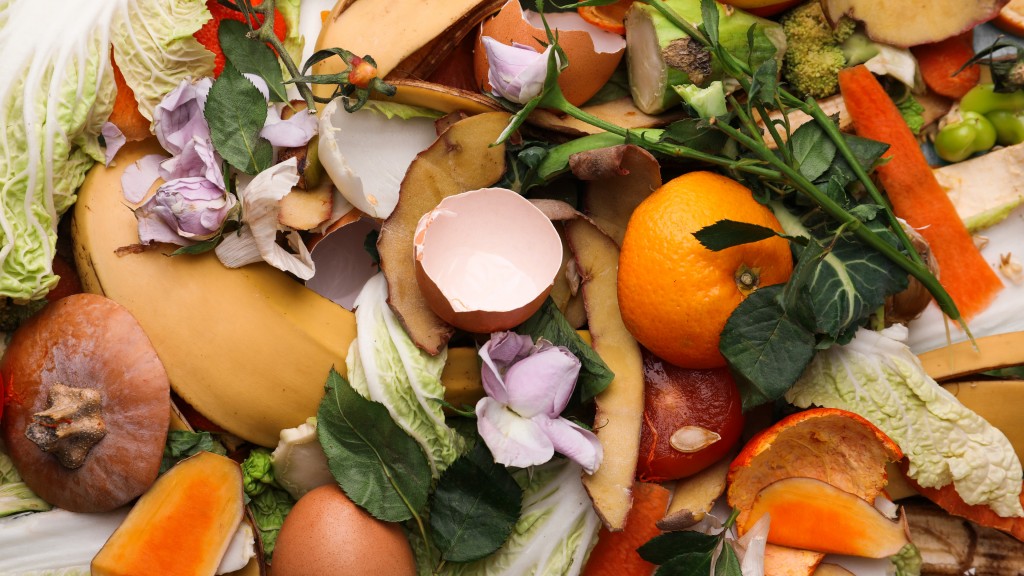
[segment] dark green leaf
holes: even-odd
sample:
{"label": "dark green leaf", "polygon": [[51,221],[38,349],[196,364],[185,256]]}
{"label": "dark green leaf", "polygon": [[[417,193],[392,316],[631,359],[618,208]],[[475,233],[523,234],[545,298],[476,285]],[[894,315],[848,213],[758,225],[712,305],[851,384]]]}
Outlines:
{"label": "dark green leaf", "polygon": [[732,545],[728,542],[724,542],[721,552],[717,559],[715,566],[715,576],[742,576],[742,572],[739,559]]}
{"label": "dark green leaf", "polygon": [[[822,245],[830,247],[809,279],[807,289],[818,332],[835,337],[860,323],[884,303],[886,296],[898,292],[907,286],[907,274],[881,253],[865,245],[850,233],[845,233],[836,238],[834,231],[824,217],[820,217],[817,222],[809,231]],[[894,234],[876,219],[864,224],[892,245],[898,247],[898,241]]]}
{"label": "dark green leaf", "polygon": [[584,403],[588,401],[604,390],[612,381],[614,374],[595,351],[581,339],[579,335],[568,322],[550,297],[549,297],[537,312],[526,321],[515,329],[516,333],[530,335],[535,341],[541,337],[557,345],[564,346],[580,359],[582,364],[577,383],[576,393]]}
{"label": "dark green leaf", "polygon": [[247,174],[254,175],[269,167],[273,160],[273,149],[270,143],[259,134],[264,125],[267,115],[267,106],[264,97],[254,85],[232,66],[228,62],[219,78],[215,80],[210,90],[205,109],[205,116],[210,127],[211,139],[216,149],[225,160],[237,169]]}
{"label": "dark green leaf", "polygon": [[720,350],[737,378],[744,410],[779,398],[792,386],[814,355],[815,336],[784,311],[778,297],[782,289],[781,284],[758,289],[745,299],[730,316],[721,334]]}
{"label": "dark green leaf", "polygon": [[370,230],[364,239],[363,246],[364,250],[370,255],[374,265],[379,266],[380,262],[380,256],[377,247],[377,243],[379,236],[379,230]]}
{"label": "dark green leaf", "polygon": [[701,7],[702,25],[713,48],[719,46],[719,21],[720,17],[718,3],[714,0],[701,0]]}
{"label": "dark green leaf", "polygon": [[751,84],[751,93],[754,94],[755,98],[764,104],[769,105],[773,103],[777,90],[778,66],[777,62],[774,58],[770,58],[762,63],[755,69]]}
{"label": "dark green leaf", "polygon": [[874,204],[860,204],[853,207],[849,210],[850,214],[854,216],[859,220],[863,222],[867,222],[876,218],[876,217],[883,209],[882,207]]}
{"label": "dark green leaf", "polygon": [[[726,135],[715,128],[707,119],[695,118],[687,118],[671,123],[660,137],[662,141],[678,144],[703,152],[715,154],[721,153],[728,139]],[[730,117],[722,117],[715,121],[729,123]]]}
{"label": "dark green leaf", "polygon": [[210,239],[186,246],[183,246],[173,251],[171,255],[173,256],[184,255],[192,255],[201,254],[212,250],[216,248],[222,238],[221,234],[218,235]]}
{"label": "dark green leaf", "polygon": [[537,170],[548,154],[551,145],[546,142],[530,140],[518,145],[506,144],[506,171],[501,180],[494,186],[513,190],[522,193],[532,187],[543,183],[542,179],[537,176]]}
{"label": "dark green leaf", "polygon": [[317,432],[332,474],[348,497],[375,517],[384,521],[401,522],[411,518],[426,506],[431,478],[430,466],[418,443],[401,429],[391,418],[386,408],[359,395],[341,375],[332,369],[326,382],[325,395],[319,406]]}
{"label": "dark green leaf", "polygon": [[[869,139],[846,134],[842,134],[858,162],[865,170],[870,172],[888,149],[890,145]],[[837,154],[831,167],[816,181],[820,182],[835,179],[844,187],[848,184],[858,179],[849,164],[842,155]]]}
{"label": "dark green leaf", "polygon": [[687,553],[675,557],[660,566],[653,575],[656,576],[707,576],[711,570],[712,553]]}
{"label": "dark green leaf", "polygon": [[271,101],[284,102],[288,100],[280,65],[272,49],[264,43],[246,36],[250,30],[247,24],[235,20],[225,19],[220,22],[218,29],[218,40],[225,57],[239,72],[255,74],[263,78],[267,83]]}
{"label": "dark green leaf", "polygon": [[484,442],[479,442],[470,452],[456,460],[441,476],[433,496],[430,509],[430,524],[435,543],[445,561],[466,562],[485,557],[501,547],[507,539],[518,519],[522,503],[522,490],[505,467],[495,462]]}
{"label": "dark green leaf", "polygon": [[801,174],[809,180],[815,180],[829,169],[836,155],[836,146],[821,127],[815,122],[809,122],[802,125],[793,132],[789,141],[796,162]]}
{"label": "dark green leaf", "polygon": [[226,448],[208,432],[193,432],[181,430],[172,430],[168,432],[159,473],[162,474],[179,461],[202,451],[207,451],[222,455],[226,454]]}
{"label": "dark green leaf", "polygon": [[675,557],[688,553],[710,553],[716,546],[719,540],[717,536],[709,535],[694,531],[676,531],[662,534],[653,538],[637,549],[637,553],[646,561],[656,564],[663,564]]}
{"label": "dark green leaf", "polygon": [[759,241],[778,235],[775,231],[769,228],[753,224],[728,220],[720,220],[715,223],[704,227],[693,234],[696,239],[706,248],[713,251],[718,251],[735,246]]}

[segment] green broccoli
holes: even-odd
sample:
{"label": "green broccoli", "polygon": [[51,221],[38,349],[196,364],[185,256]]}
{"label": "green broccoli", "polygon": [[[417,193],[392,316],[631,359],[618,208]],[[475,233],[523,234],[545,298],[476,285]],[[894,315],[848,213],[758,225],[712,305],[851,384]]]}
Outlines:
{"label": "green broccoli", "polygon": [[787,41],[782,75],[797,92],[817,98],[827,97],[838,92],[838,74],[846,65],[846,59],[841,44],[855,32],[855,21],[845,17],[841,18],[834,28],[828,21],[819,2],[815,0],[794,8],[780,19]]}

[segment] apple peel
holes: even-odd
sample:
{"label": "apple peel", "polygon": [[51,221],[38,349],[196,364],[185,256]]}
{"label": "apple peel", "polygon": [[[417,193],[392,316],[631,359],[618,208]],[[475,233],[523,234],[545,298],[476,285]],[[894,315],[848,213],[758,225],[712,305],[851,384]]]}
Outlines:
{"label": "apple peel", "polygon": [[829,19],[834,22],[845,15],[863,23],[865,32],[871,39],[881,43],[899,47],[905,47],[938,42],[957,35],[997,16],[1002,8],[1010,0],[933,0],[927,3],[903,0],[894,2],[890,0],[823,0],[823,6]]}

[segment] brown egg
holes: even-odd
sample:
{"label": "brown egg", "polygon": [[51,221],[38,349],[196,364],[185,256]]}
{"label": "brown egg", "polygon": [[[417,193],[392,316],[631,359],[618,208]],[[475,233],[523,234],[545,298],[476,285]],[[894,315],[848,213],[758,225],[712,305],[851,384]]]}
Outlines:
{"label": "brown egg", "polygon": [[[559,78],[559,84],[566,99],[571,103],[578,106],[590,99],[609,79],[617,67],[624,53],[625,41],[621,36],[598,28],[586,22],[575,11],[546,14],[549,26],[558,30],[559,44],[565,52],[569,63]],[[478,84],[484,92],[490,91],[487,56],[481,38],[486,35],[506,45],[518,43],[543,51],[544,47],[537,39],[546,40],[547,36],[537,13],[522,10],[518,0],[509,0],[497,15],[483,23],[476,44],[474,56],[474,70]]]}
{"label": "brown egg", "polygon": [[400,525],[377,520],[353,503],[335,483],[314,489],[301,498],[286,518],[278,537],[271,564],[270,576],[414,576],[416,572],[414,557],[406,535]]}

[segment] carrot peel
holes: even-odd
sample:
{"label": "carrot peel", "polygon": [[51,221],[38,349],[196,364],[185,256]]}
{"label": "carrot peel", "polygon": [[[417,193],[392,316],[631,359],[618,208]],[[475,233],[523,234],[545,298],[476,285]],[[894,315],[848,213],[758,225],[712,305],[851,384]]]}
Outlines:
{"label": "carrot peel", "polygon": [[840,89],[854,127],[859,135],[889,144],[890,148],[885,157],[890,161],[875,170],[892,204],[894,213],[920,232],[928,243],[939,266],[941,283],[955,303],[963,318],[970,318],[985,309],[1003,287],[1002,281],[980,254],[948,196],[936,180],[914,136],[874,75],[862,65],[842,70],[839,75]]}

